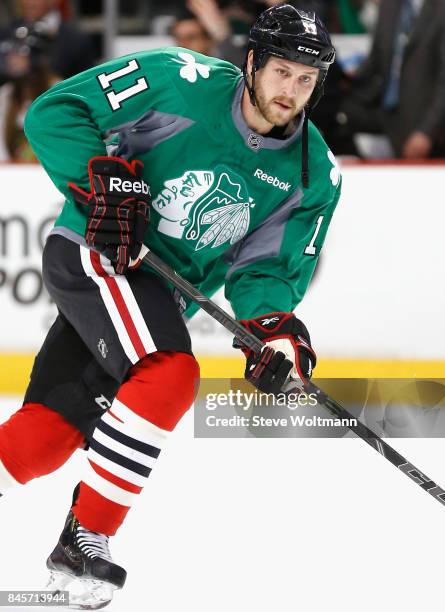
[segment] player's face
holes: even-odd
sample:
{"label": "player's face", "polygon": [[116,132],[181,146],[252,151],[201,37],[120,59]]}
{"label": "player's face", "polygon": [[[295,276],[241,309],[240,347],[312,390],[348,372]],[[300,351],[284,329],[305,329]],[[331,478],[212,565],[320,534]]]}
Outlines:
{"label": "player's face", "polygon": [[286,125],[301,112],[308,101],[316,85],[319,69],[302,64],[274,57],[270,57],[263,68],[257,71],[255,81],[255,93],[258,109],[268,123],[277,126],[282,126]]}

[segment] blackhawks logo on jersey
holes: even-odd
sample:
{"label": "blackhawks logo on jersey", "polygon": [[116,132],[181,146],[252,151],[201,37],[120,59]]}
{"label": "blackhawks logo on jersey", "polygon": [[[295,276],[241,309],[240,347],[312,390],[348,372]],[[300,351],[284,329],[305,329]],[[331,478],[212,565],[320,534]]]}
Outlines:
{"label": "blackhawks logo on jersey", "polygon": [[196,252],[206,247],[215,248],[227,243],[232,245],[243,237],[248,230],[250,221],[250,209],[255,206],[253,200],[249,195],[244,180],[223,165],[216,167],[214,171],[206,170],[188,170],[180,177],[166,181],[162,190],[152,202],[153,207],[161,216],[158,226],[158,231],[172,237],[194,241]]}

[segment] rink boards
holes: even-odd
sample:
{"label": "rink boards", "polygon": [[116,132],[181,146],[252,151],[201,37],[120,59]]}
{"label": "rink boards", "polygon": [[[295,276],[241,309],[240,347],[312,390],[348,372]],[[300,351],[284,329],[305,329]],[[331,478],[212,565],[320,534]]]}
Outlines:
{"label": "rink boards", "polygon": [[[347,165],[343,167],[343,197],[334,217],[313,281],[303,302],[296,311],[309,328],[314,346],[319,356],[318,376],[372,376],[445,377],[444,319],[445,303],[445,255],[442,232],[445,225],[445,208],[441,196],[445,175],[445,165],[386,165]],[[0,392],[20,393],[25,386],[32,359],[55,315],[55,309],[43,287],[40,271],[41,252],[46,235],[62,203],[62,197],[39,166],[0,165],[0,178],[4,196],[0,213],[0,290],[2,309],[0,344]],[[201,313],[190,324],[195,352],[200,358],[203,376],[238,376],[242,375],[243,361],[231,347],[231,336]],[[229,309],[220,291],[217,302]]]}

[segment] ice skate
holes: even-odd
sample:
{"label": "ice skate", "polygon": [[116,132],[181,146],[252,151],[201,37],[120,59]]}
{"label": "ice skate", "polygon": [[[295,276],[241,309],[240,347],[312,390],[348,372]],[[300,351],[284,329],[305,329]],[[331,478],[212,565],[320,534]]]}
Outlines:
{"label": "ice skate", "polygon": [[50,571],[50,580],[45,588],[55,593],[62,591],[69,591],[69,608],[91,610],[102,608],[109,604],[112,599],[115,590],[123,587],[126,579],[126,571],[114,563],[111,557],[108,545],[108,536],[90,531],[81,526],[74,514],[70,511],[58,543],[53,551],[47,559],[47,566]]}

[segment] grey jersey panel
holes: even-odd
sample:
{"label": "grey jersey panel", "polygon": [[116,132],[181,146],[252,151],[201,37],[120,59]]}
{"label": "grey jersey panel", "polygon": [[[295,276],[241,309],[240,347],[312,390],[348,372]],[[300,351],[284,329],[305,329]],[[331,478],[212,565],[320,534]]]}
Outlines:
{"label": "grey jersey panel", "polygon": [[110,143],[107,147],[108,154],[118,156],[127,159],[133,156],[139,155],[152,149],[159,144],[186,129],[195,123],[191,119],[172,114],[165,113],[153,110],[149,110],[137,120],[118,126],[107,132],[107,138],[119,134],[119,144]]}
{"label": "grey jersey panel", "polygon": [[91,248],[86,242],[85,238],[72,230],[66,227],[62,226],[55,226],[49,233],[48,237],[52,235],[57,235],[62,236],[75,243],[91,250],[97,250]]}
{"label": "grey jersey panel", "polygon": [[237,243],[224,254],[224,259],[230,266],[225,277],[228,281],[233,273],[237,270],[257,261],[268,258],[277,256],[280,251],[284,236],[285,226],[293,210],[300,206],[303,195],[303,191],[299,188],[288,198],[252,232],[244,239]]}

